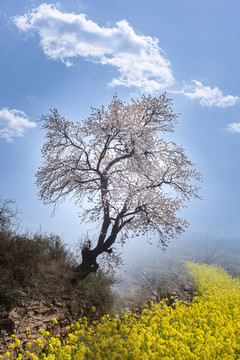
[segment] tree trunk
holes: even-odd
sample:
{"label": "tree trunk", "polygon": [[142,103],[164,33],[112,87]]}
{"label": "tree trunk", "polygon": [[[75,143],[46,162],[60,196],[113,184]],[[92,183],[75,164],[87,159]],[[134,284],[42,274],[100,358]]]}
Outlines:
{"label": "tree trunk", "polygon": [[73,285],[74,284],[84,279],[89,275],[92,273],[96,273],[97,269],[98,271],[99,266],[96,261],[96,259],[99,254],[96,254],[96,251],[90,249],[86,247],[85,246],[82,250],[82,263],[75,268],[74,271],[74,275],[71,281]]}
{"label": "tree trunk", "polygon": [[105,242],[98,244],[94,249],[90,249],[91,245],[91,243],[90,242],[85,244],[82,249],[82,260],[81,264],[77,266],[74,270],[74,275],[71,281],[72,284],[76,284],[78,282],[84,279],[89,275],[92,273],[96,273],[99,267],[99,266],[96,260],[99,255],[106,252],[110,254],[112,251],[111,247],[114,243],[116,239],[117,235],[119,231],[118,225],[118,221],[116,221],[111,232],[111,233]]}

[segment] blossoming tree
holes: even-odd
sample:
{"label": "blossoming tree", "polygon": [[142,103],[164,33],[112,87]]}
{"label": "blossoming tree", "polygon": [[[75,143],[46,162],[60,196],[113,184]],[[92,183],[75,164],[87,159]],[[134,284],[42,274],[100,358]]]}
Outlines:
{"label": "blossoming tree", "polygon": [[189,223],[178,217],[178,212],[192,196],[198,198],[198,188],[191,180],[200,180],[200,175],[186,155],[183,148],[172,142],[165,141],[161,136],[166,132],[172,132],[177,121],[178,115],[173,113],[170,100],[165,93],[158,97],[142,96],[141,100],[132,100],[130,104],[126,104],[115,96],[107,109],[92,109],[91,116],[81,123],[73,123],[60,116],[56,109],[52,110],[50,114],[42,117],[43,127],[46,131],[46,141],[42,150],[44,161],[36,175],[40,197],[45,203],[55,206],[69,195],[73,195],[77,203],[83,207],[83,215],[85,219],[99,224],[99,232],[95,245],[87,241],[82,248],[82,262],[76,269],[76,279],[82,279],[98,269],[97,258],[104,253],[112,253],[112,246],[118,240],[123,243],[129,235],[133,236],[141,234],[158,235],[159,244],[165,247],[170,239],[180,234]]}

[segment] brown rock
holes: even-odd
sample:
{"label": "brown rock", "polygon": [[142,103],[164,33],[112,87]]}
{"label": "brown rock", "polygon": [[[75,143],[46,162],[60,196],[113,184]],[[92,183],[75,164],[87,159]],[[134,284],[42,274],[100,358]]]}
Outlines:
{"label": "brown rock", "polygon": [[20,317],[18,313],[14,310],[10,311],[10,312],[8,316],[9,319],[13,321],[19,321],[20,319]]}

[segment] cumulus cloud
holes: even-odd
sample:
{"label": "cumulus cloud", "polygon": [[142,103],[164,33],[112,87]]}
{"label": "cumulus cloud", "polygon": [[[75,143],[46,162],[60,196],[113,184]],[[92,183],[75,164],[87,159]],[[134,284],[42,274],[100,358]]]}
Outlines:
{"label": "cumulus cloud", "polygon": [[193,100],[195,99],[199,100],[201,105],[204,106],[210,107],[215,106],[223,108],[232,106],[236,104],[239,100],[239,97],[230,95],[224,96],[222,91],[217,87],[212,88],[208,86],[204,86],[200,81],[193,80],[191,85],[185,85],[182,91],[180,92],[182,93],[189,98]]}
{"label": "cumulus cloud", "polygon": [[60,11],[56,6],[52,5],[43,4],[22,16],[15,16],[13,20],[18,29],[27,33],[38,33],[43,51],[48,57],[54,60],[60,60],[68,66],[72,65],[73,58],[80,56],[90,61],[104,65],[110,65],[116,68],[120,75],[112,80],[109,85],[113,87],[118,86],[135,87],[140,88],[144,92],[152,92],[166,89],[174,83],[174,78],[170,67],[170,63],[166,58],[163,52],[158,45],[158,39],[148,36],[138,35],[129,24],[126,20],[118,21],[115,27],[101,27],[96,23],[87,19],[85,14],[65,13]]}
{"label": "cumulus cloud", "polygon": [[236,133],[240,134],[240,123],[230,123],[227,128],[227,130],[233,133]]}
{"label": "cumulus cloud", "polygon": [[93,21],[88,19],[85,14],[67,13],[60,11],[59,8],[52,4],[49,5],[44,3],[33,10],[26,13],[22,16],[14,16],[13,21],[20,31],[33,35],[37,33],[40,39],[40,44],[46,56],[54,60],[60,60],[67,66],[72,66],[74,58],[81,57],[96,64],[109,65],[116,69],[117,74],[108,85],[112,87],[119,86],[134,87],[145,93],[151,93],[166,90],[175,93],[180,93],[193,100],[195,99],[199,101],[201,105],[211,107],[215,106],[223,108],[235,105],[239,101],[239,97],[230,95],[224,96],[222,91],[217,87],[212,88],[208,86],[204,86],[200,81],[193,80],[191,84],[185,85],[181,91],[172,91],[175,81],[169,61],[158,44],[158,39],[147,36],[137,34],[126,20],[118,21],[114,27],[102,27]]}
{"label": "cumulus cloud", "polygon": [[8,142],[12,142],[14,137],[18,137],[24,135],[27,129],[36,127],[36,123],[32,122],[29,121],[27,115],[22,111],[14,109],[2,108],[0,111],[0,138],[5,138]]}

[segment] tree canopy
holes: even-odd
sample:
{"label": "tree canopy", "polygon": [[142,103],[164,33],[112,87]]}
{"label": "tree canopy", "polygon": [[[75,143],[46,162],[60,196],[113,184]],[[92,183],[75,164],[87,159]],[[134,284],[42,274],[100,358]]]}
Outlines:
{"label": "tree canopy", "polygon": [[111,253],[111,248],[117,238],[123,243],[129,235],[135,236],[141,234],[158,235],[159,245],[166,246],[169,240],[184,231],[188,223],[179,217],[178,213],[190,198],[198,198],[198,188],[192,180],[200,180],[201,177],[185,153],[184,149],[173,142],[164,140],[162,135],[167,132],[173,132],[178,116],[172,109],[172,103],[165,93],[158,97],[142,96],[141,100],[131,100],[131,104],[125,103],[115,96],[107,108],[103,107],[99,109],[92,108],[92,113],[85,121],[74,123],[60,116],[57,110],[53,109],[50,114],[42,116],[43,127],[46,131],[46,141],[42,149],[43,163],[36,175],[40,198],[46,203],[55,207],[69,195],[74,196],[76,202],[82,209],[82,214],[87,221],[97,222],[101,225],[98,237],[94,247],[90,242],[85,244],[82,250],[82,262],[76,269],[77,276],[80,280],[99,268],[96,260],[99,255],[105,253]]}

